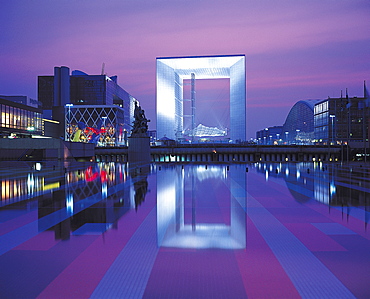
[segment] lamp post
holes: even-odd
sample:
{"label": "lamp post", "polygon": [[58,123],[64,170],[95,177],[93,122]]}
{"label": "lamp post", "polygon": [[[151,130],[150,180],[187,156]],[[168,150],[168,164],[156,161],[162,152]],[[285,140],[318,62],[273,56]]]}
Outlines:
{"label": "lamp post", "polygon": [[[103,121],[103,126],[104,130],[103,141],[103,146],[107,145],[106,144],[106,132],[107,134],[106,125],[105,123],[107,118],[108,117],[104,116],[102,117]],[[98,129],[101,131],[101,128]]]}
{"label": "lamp post", "polygon": [[[71,107],[73,107],[73,104],[69,103],[64,105],[67,107],[68,107],[68,128],[70,128],[71,124]],[[66,129],[67,127],[67,122],[65,125],[65,140],[67,140],[67,135],[68,137],[68,141],[70,141],[70,137],[69,137]]]}
{"label": "lamp post", "polygon": [[332,141],[333,145],[335,141],[334,136],[335,138],[334,129],[334,121],[335,115],[330,115],[332,128],[331,133]]}
{"label": "lamp post", "polygon": [[285,133],[286,137],[286,141],[287,145],[289,144],[288,140],[288,136],[289,132],[287,130]]}

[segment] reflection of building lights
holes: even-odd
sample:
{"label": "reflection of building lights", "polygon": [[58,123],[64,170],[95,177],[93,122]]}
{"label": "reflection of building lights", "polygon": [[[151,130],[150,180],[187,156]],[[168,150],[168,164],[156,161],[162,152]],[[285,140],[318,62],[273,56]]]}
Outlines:
{"label": "reflection of building lights", "polygon": [[54,183],[48,184],[43,187],[43,191],[51,190],[56,189],[60,187],[60,183],[58,182]]}
{"label": "reflection of building lights", "polygon": [[100,173],[101,181],[102,183],[106,183],[107,181],[107,172],[103,170],[101,170]]}
{"label": "reflection of building lights", "polygon": [[28,192],[31,193],[33,192],[34,186],[35,183],[34,178],[32,174],[28,174],[27,181]]}
{"label": "reflection of building lights", "polygon": [[73,195],[72,193],[68,194],[67,193],[66,200],[66,206],[67,214],[69,215],[73,215],[74,202]]}
{"label": "reflection of building lights", "polygon": [[333,181],[332,183],[331,181],[330,186],[330,194],[333,195],[336,193],[336,187]]}
{"label": "reflection of building lights", "polygon": [[103,184],[102,185],[102,197],[103,199],[107,198],[107,184],[105,183]]}

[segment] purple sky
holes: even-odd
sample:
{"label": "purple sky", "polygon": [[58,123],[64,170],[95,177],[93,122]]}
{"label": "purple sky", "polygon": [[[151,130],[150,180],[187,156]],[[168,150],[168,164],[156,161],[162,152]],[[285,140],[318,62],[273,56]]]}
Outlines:
{"label": "purple sky", "polygon": [[[347,87],[350,96],[362,96],[364,79],[370,90],[370,2],[366,0],[230,0],[103,0],[14,0],[2,2],[0,12],[0,94],[37,96],[37,75],[52,75],[54,66],[64,65],[93,74],[100,74],[103,62],[108,76],[118,75],[119,84],[139,100],[151,120],[150,129],[155,129],[155,69],[156,57],[245,54],[247,63],[247,138],[254,137],[256,131],[269,126],[282,125],[291,107],[298,101],[304,99],[324,99],[329,96],[336,97]],[[205,84],[204,90],[213,89],[209,96],[203,92],[204,103],[217,99],[227,102],[228,94],[224,95],[224,82],[218,89],[214,89],[215,83]]]}

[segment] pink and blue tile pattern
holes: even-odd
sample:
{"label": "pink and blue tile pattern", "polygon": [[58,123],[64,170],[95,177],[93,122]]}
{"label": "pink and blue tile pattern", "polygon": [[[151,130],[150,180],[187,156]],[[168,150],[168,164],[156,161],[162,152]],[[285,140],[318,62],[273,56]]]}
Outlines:
{"label": "pink and blue tile pattern", "polygon": [[9,165],[3,163],[0,167],[0,298],[232,298],[370,298],[370,235],[368,225],[370,218],[370,169],[362,165],[316,164],[311,163],[285,164],[221,164],[217,165],[183,164],[159,164],[140,169],[129,169],[127,164],[114,163],[54,165],[50,162],[36,165],[20,162]]}

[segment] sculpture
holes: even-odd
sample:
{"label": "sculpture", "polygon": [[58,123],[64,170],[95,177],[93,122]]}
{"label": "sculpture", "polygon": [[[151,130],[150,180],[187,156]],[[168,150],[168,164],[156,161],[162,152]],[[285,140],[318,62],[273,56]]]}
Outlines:
{"label": "sculpture", "polygon": [[131,136],[147,136],[148,126],[147,122],[151,121],[146,118],[144,110],[135,102],[134,117],[135,118],[133,124],[131,134]]}

